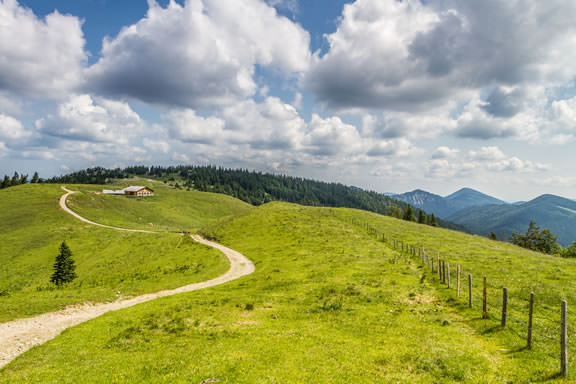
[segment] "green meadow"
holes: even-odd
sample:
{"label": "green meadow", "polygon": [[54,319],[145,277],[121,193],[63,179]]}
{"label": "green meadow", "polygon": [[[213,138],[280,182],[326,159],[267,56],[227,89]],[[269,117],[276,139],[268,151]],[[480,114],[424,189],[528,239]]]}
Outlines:
{"label": "green meadow", "polygon": [[[0,191],[0,314],[0,322],[61,309],[65,306],[87,302],[104,302],[123,297],[172,288],[209,279],[225,272],[230,264],[220,252],[194,242],[189,238],[176,233],[127,233],[97,227],[83,223],[60,209],[58,201],[63,192],[58,185],[47,185],[37,184],[8,188]],[[77,268],[78,279],[61,289],[57,289],[49,282],[59,245],[65,240],[70,245]],[[222,200],[219,195],[209,204],[212,195],[200,198],[194,210],[196,214],[188,228],[195,228],[206,219],[206,224],[221,216],[230,215],[238,211],[226,212],[227,207],[211,208],[204,213],[202,207],[219,205]],[[195,198],[191,195],[183,204],[195,205]],[[120,203],[135,203],[123,197],[116,197]],[[126,209],[122,218],[128,222],[130,211]],[[113,224],[122,224],[122,219],[112,220]],[[114,211],[108,216],[116,217]],[[90,217],[97,220],[101,217]]]}
{"label": "green meadow", "polygon": [[[419,260],[392,249],[349,219],[368,221],[380,230],[412,244],[440,251],[447,258],[479,276],[485,273],[494,280],[491,290],[496,297],[497,282],[508,283],[514,296],[526,289],[549,285],[550,292],[570,292],[571,261],[544,257],[505,244],[353,210],[303,207],[284,203],[271,203],[243,213],[239,217],[208,225],[203,231],[220,242],[241,252],[254,261],[257,270],[254,274],[218,287],[161,299],[117,312],[113,312],[65,331],[61,336],[24,354],[0,372],[0,383],[40,382],[45,383],[198,383],[212,378],[216,383],[521,383],[558,381],[559,362],[539,339],[533,351],[524,349],[520,338],[511,330],[499,328],[495,308],[490,309],[491,319],[481,320],[477,308],[466,309],[465,298],[455,298],[454,290],[447,290]],[[553,279],[555,268],[564,271]],[[556,299],[550,299],[550,312]]]}
{"label": "green meadow", "polygon": [[[191,190],[189,191],[174,188],[167,184],[149,179],[135,178],[119,181],[113,185],[79,185],[70,187],[81,192],[71,195],[68,199],[70,207],[79,214],[93,221],[108,225],[134,229],[142,229],[158,231],[195,231],[206,225],[218,222],[247,212],[253,208],[249,204],[225,195]],[[143,198],[127,198],[122,196],[106,195],[101,194],[102,189],[121,189],[130,185],[147,185],[155,191],[155,196]]]}

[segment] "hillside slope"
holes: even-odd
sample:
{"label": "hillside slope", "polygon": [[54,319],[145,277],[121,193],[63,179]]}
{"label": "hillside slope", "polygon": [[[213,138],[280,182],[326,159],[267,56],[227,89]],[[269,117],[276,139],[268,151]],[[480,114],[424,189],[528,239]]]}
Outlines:
{"label": "hillside slope", "polygon": [[[0,191],[0,287],[0,322],[60,309],[64,306],[90,301],[103,302],[122,297],[171,288],[209,279],[225,272],[229,265],[225,257],[220,253],[174,233],[147,234],[137,233],[121,233],[116,231],[92,226],[81,222],[59,208],[58,201],[63,192],[58,185],[36,184],[11,187]],[[249,206],[237,200],[229,207],[220,203],[225,196],[199,193],[201,198],[191,194],[181,201],[182,205],[162,204],[163,215],[158,215],[155,220],[159,227],[173,226],[176,220],[185,220],[190,211],[196,212],[185,228],[194,228],[230,217]],[[71,248],[77,268],[78,279],[61,289],[57,289],[49,282],[53,265],[60,243],[65,240]],[[146,203],[140,205],[137,210],[127,209],[138,202],[119,197],[116,201],[118,210],[102,210],[100,216],[95,215],[94,219],[109,218],[113,224],[125,224],[149,209],[141,209]],[[85,199],[94,203],[98,202],[97,195],[85,194]],[[73,208],[79,208],[83,199],[80,195]],[[196,207],[187,210],[187,205]],[[148,224],[137,224],[149,228]]]}
{"label": "hillside slope", "polygon": [[[331,183],[289,176],[257,172],[240,169],[228,169],[211,166],[180,166],[158,167],[135,166],[119,169],[91,168],[47,180],[51,183],[82,183],[101,184],[115,182],[136,177],[161,180],[190,191],[214,192],[231,196],[256,206],[273,201],[290,202],[310,206],[344,207],[360,209],[392,216],[399,213],[400,217],[408,208],[408,204],[377,192],[363,190],[357,187],[351,187],[338,183]],[[443,220],[437,220],[437,224],[442,227],[456,229],[465,231],[467,229]],[[416,210],[415,218],[421,213]]]}
{"label": "hillside slope", "polygon": [[[156,180],[137,178],[132,178],[119,181],[112,185],[84,185],[76,186],[79,192],[69,197],[69,206],[83,216],[99,223],[127,228],[160,230],[165,231],[176,231],[185,230],[194,232],[205,225],[246,213],[254,207],[240,200],[221,194],[205,192],[180,190]],[[140,199],[128,198],[121,196],[99,194],[104,189],[119,189],[130,185],[145,185],[151,187],[155,192],[155,196]]]}
{"label": "hillside slope", "polygon": [[473,232],[486,236],[493,231],[500,239],[508,239],[513,232],[524,233],[528,227],[529,222],[533,219],[540,228],[550,229],[553,234],[557,236],[560,245],[567,246],[576,240],[576,202],[560,197],[552,195],[543,195],[533,200],[519,205],[494,205],[464,209],[450,216],[449,220],[453,221],[465,226]]}
{"label": "hillside slope", "polygon": [[[302,207],[283,203],[271,203],[210,230],[219,241],[240,251],[256,263],[256,272],[242,280],[211,290],[164,299],[105,316],[70,330],[57,339],[25,354],[2,371],[0,382],[60,382],[67,379],[103,383],[115,381],[197,383],[207,380],[234,383],[276,382],[287,383],[364,383],[387,382],[412,383],[484,383],[553,381],[558,369],[555,351],[541,338],[533,350],[523,348],[524,341],[509,329],[500,329],[494,302],[499,300],[497,287],[508,286],[514,302],[532,289],[537,293],[538,332],[542,333],[540,317],[548,318],[561,297],[576,300],[576,290],[569,277],[576,272],[576,262],[533,253],[511,245],[355,210]],[[476,305],[473,310],[464,309],[465,298],[456,298],[454,291],[439,287],[434,276],[405,255],[401,255],[373,237],[363,227],[366,222],[394,237],[442,254],[476,276],[489,276],[490,320],[481,320]],[[474,288],[480,290],[480,279],[474,279]]]}

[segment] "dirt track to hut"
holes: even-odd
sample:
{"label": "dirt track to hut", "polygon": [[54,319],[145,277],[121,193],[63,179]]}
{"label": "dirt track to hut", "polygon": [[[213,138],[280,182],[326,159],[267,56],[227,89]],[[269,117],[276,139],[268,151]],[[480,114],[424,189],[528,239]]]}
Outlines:
{"label": "dirt track to hut", "polygon": [[[253,273],[255,268],[252,262],[239,252],[216,243],[204,239],[198,235],[190,236],[196,241],[216,249],[223,253],[230,262],[230,268],[225,274],[210,280],[184,286],[170,290],[166,290],[101,304],[87,304],[70,307],[60,311],[47,313],[31,318],[20,319],[0,324],[0,368],[6,365],[18,356],[35,346],[40,345],[54,338],[66,329],[102,315],[108,312],[126,308],[162,297],[198,290],[223,284]],[[72,211],[66,204],[67,197],[74,192],[62,187],[66,193],[61,197],[59,202],[62,209],[76,218],[86,223],[119,231],[147,233],[157,233],[151,231],[119,228],[96,223],[85,218]]]}

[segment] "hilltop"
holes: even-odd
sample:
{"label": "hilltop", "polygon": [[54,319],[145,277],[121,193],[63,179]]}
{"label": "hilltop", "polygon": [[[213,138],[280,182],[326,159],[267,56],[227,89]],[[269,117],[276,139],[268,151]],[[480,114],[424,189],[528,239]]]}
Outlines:
{"label": "hilltop", "polygon": [[[46,180],[50,183],[70,183],[103,184],[138,177],[163,181],[181,189],[220,193],[234,197],[256,206],[273,201],[282,201],[311,206],[345,207],[359,209],[401,218],[409,208],[413,211],[415,218],[419,217],[421,211],[429,224],[433,222],[432,216],[421,210],[411,207],[406,203],[377,192],[363,190],[357,187],[352,187],[337,183],[330,183],[283,175],[278,175],[238,169],[228,169],[209,166],[186,166],[154,167],[137,166],[121,169],[91,168]],[[436,223],[442,227],[466,231],[463,227],[437,218]]]}

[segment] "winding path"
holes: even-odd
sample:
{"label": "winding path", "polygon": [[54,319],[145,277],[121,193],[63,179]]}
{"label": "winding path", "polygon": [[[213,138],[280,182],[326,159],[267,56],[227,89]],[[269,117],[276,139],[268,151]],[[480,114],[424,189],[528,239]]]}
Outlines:
{"label": "winding path", "polygon": [[[56,337],[65,329],[95,318],[107,312],[126,308],[158,298],[197,290],[222,284],[253,273],[255,268],[252,262],[240,253],[217,243],[206,240],[198,235],[192,235],[193,240],[214,248],[226,255],[230,262],[230,269],[224,274],[208,281],[196,283],[170,290],[166,290],[134,297],[113,302],[93,305],[85,304],[78,306],[70,307],[60,311],[43,314],[35,317],[22,319],[0,324],[0,369],[21,354],[32,348]],[[66,204],[67,197],[74,192],[62,187],[67,193],[60,198],[60,206],[67,212],[82,221],[90,224],[121,231],[134,232],[157,233],[152,231],[128,229],[109,226],[93,222],[70,210]]]}

